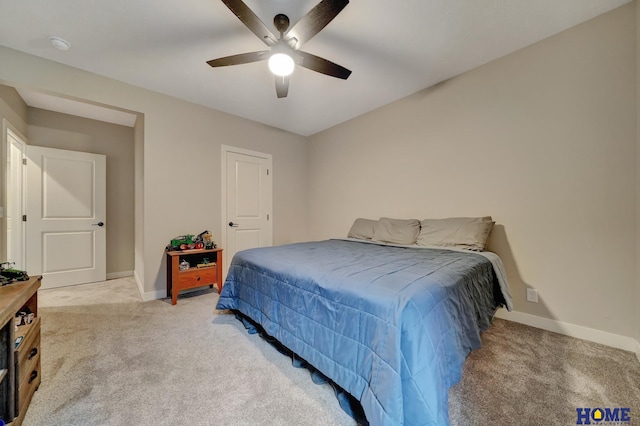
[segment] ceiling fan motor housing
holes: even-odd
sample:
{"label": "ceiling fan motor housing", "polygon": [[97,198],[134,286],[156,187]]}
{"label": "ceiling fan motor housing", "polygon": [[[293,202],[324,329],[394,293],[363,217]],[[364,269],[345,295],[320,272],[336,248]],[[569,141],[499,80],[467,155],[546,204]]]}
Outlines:
{"label": "ceiling fan motor housing", "polygon": [[290,23],[289,19],[286,15],[282,14],[277,14],[274,18],[274,25],[275,27],[281,35],[287,31],[289,27]]}

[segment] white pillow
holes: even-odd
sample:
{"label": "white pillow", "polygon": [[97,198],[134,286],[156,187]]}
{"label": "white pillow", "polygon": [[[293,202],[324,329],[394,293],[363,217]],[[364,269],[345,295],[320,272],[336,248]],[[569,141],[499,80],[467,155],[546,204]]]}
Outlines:
{"label": "white pillow", "polygon": [[412,245],[416,243],[416,240],[420,231],[420,222],[416,219],[395,219],[383,217],[376,223],[374,230],[373,240],[397,244],[408,245]]}
{"label": "white pillow", "polygon": [[348,238],[367,239],[372,239],[374,232],[374,227],[378,221],[369,219],[361,218],[357,218],[354,222],[348,234]]}
{"label": "white pillow", "polygon": [[495,222],[493,222],[491,216],[485,217],[470,218],[466,217],[438,219],[425,219],[421,221],[421,229],[417,239],[417,244],[425,246],[433,246],[453,247],[476,251],[483,251],[490,233]]}

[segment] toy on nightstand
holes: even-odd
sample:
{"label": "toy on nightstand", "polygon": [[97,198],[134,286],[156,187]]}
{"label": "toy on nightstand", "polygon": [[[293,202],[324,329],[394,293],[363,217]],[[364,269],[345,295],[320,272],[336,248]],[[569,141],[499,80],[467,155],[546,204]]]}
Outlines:
{"label": "toy on nightstand", "polygon": [[4,262],[0,264],[0,285],[5,285],[15,281],[26,281],[30,279],[26,271],[21,271],[12,267],[16,264],[13,262]]}
{"label": "toy on nightstand", "polygon": [[212,234],[207,230],[206,230],[196,236],[196,240],[197,244],[198,242],[202,244],[203,245],[199,248],[212,249],[218,247],[213,239]]}
{"label": "toy on nightstand", "polygon": [[187,234],[173,238],[166,248],[167,251],[180,251],[196,249],[215,249],[217,246],[211,234],[207,229],[196,236],[191,234]]}
{"label": "toy on nightstand", "polygon": [[194,235],[190,234],[184,234],[186,235],[179,236],[172,239],[169,245],[166,246],[167,251],[178,251],[191,249],[195,249],[196,245],[194,239]]}

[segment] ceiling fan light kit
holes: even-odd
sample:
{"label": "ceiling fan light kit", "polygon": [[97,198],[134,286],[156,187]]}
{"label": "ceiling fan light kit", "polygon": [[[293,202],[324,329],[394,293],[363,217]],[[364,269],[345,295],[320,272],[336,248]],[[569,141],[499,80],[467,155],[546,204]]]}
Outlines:
{"label": "ceiling fan light kit", "polygon": [[270,56],[268,63],[269,68],[273,74],[278,76],[285,77],[291,75],[294,69],[294,61],[290,56],[285,53],[275,53]]}
{"label": "ceiling fan light kit", "polygon": [[286,97],[288,93],[289,77],[294,69],[296,64],[313,71],[345,80],[349,77],[351,71],[339,65],[320,57],[297,49],[312,38],[336,17],[349,2],[349,0],[323,0],[289,30],[289,18],[283,14],[277,14],[274,18],[274,25],[279,34],[278,39],[242,0],[221,0],[240,20],[243,24],[264,42],[271,50],[234,55],[207,61],[210,66],[215,67],[244,64],[268,59],[269,70],[275,75],[276,93],[278,98]]}

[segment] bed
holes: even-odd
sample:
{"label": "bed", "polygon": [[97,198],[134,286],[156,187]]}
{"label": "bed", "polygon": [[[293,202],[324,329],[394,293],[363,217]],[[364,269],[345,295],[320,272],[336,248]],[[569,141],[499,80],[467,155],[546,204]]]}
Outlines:
{"label": "bed", "polygon": [[464,361],[469,352],[481,346],[480,333],[489,327],[496,309],[500,306],[512,307],[502,263],[495,254],[486,252],[477,253],[455,248],[429,248],[350,238],[302,243],[246,250],[235,254],[216,309],[237,311],[255,321],[270,335],[359,400],[369,423],[373,425],[448,425],[448,389],[460,380]]}

